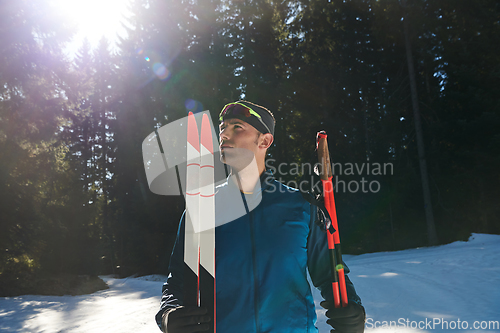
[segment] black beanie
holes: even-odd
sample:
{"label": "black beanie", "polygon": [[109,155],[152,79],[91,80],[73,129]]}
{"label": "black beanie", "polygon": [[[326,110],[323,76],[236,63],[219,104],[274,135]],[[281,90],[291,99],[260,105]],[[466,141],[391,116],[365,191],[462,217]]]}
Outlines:
{"label": "black beanie", "polygon": [[226,113],[222,114],[221,111],[220,118],[221,121],[228,119],[236,118],[242,120],[246,122],[255,128],[262,133],[269,133],[274,136],[275,125],[275,121],[274,117],[270,111],[263,107],[247,101],[239,101],[228,104],[224,109],[232,104],[241,104],[254,111],[261,117],[260,119],[254,115],[249,113],[246,115],[238,114],[234,114],[230,108]]}

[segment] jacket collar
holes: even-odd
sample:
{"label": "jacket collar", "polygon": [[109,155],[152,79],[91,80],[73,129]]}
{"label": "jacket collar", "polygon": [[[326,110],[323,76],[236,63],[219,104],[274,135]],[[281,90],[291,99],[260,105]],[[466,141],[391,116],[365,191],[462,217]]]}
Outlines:
{"label": "jacket collar", "polygon": [[[269,189],[274,181],[275,181],[275,178],[271,170],[265,170],[261,175],[259,179],[260,184],[256,184],[256,185],[253,192],[252,193],[248,193],[244,194],[248,197],[251,197],[259,195]],[[228,186],[232,186],[237,187],[235,181],[231,179],[233,176],[232,172],[227,178],[227,182]]]}

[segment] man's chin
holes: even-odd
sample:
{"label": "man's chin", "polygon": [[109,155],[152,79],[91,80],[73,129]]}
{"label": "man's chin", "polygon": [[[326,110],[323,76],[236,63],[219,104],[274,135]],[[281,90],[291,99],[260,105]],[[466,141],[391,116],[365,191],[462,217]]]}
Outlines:
{"label": "man's chin", "polygon": [[229,154],[223,153],[220,156],[220,161],[225,164],[232,167],[236,166],[238,164],[237,161],[238,160],[237,157],[228,155]]}
{"label": "man's chin", "polygon": [[250,164],[255,163],[255,158],[254,154],[250,150],[241,148],[226,148],[221,151],[220,158],[221,162],[237,170],[241,170],[249,166]]}

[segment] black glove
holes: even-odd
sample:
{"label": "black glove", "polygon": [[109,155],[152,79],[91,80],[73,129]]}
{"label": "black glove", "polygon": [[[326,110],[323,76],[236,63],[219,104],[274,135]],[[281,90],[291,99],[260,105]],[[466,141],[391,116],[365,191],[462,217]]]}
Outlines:
{"label": "black glove", "polygon": [[210,328],[209,322],[211,321],[211,316],[207,315],[207,309],[193,306],[185,307],[180,305],[180,307],[169,309],[162,316],[162,330],[166,333],[191,333],[208,331]]}
{"label": "black glove", "polygon": [[327,323],[335,329],[330,331],[330,333],[364,333],[365,319],[366,318],[364,307],[352,301],[349,302],[347,307],[335,308],[333,301],[324,301],[319,304],[324,308],[327,309],[326,315],[328,318]]}

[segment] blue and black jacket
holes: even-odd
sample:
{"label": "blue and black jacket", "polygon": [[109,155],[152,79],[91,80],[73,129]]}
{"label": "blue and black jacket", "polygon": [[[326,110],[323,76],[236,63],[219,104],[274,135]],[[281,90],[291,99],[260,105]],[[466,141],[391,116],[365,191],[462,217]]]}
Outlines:
{"label": "blue and black jacket", "polygon": [[[316,288],[320,289],[323,299],[333,300],[327,240],[326,234],[314,223],[315,207],[305,200],[299,191],[286,186],[275,180],[270,172],[264,172],[261,178],[260,188],[251,194],[242,195],[243,200],[233,193],[241,193],[231,179],[217,188],[216,199],[216,219],[223,220],[216,228],[216,277],[217,333],[252,333],[257,332],[290,333],[319,332],[315,326],[316,318],[315,306],[307,278],[307,269]],[[164,286],[160,310],[156,316],[159,326],[163,314],[167,309],[183,305],[184,218],[182,217],[170,262],[169,269],[170,273]],[[348,277],[346,276],[348,299],[361,305],[361,301]],[[238,211],[238,204],[246,210],[230,223],[225,213]],[[350,270],[346,266],[346,274]]]}

